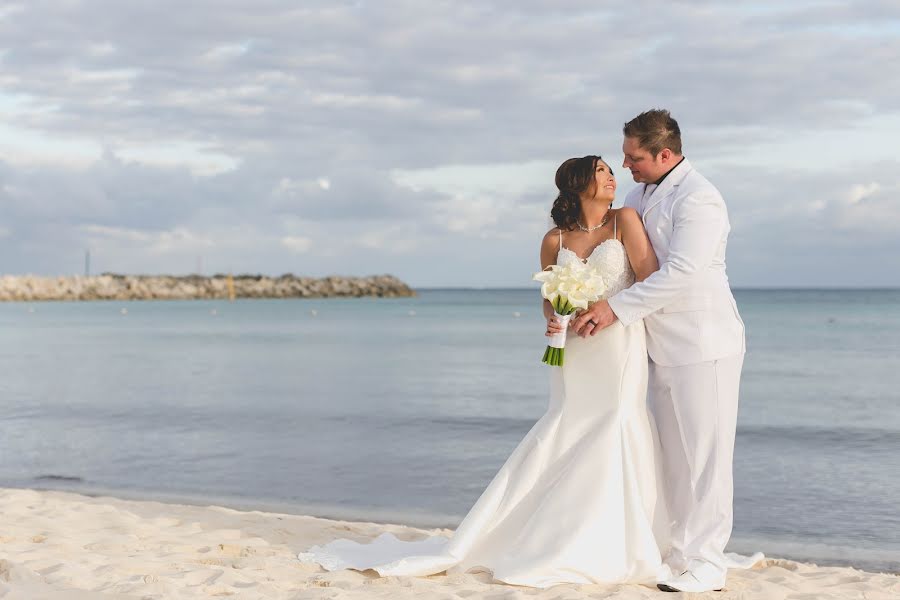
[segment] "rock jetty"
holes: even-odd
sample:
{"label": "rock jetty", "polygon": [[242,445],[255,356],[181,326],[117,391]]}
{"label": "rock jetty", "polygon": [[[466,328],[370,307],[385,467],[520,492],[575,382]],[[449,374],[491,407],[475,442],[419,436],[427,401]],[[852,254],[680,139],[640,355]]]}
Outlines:
{"label": "rock jetty", "polygon": [[333,277],[319,278],[299,277],[289,274],[274,278],[259,275],[171,276],[156,276],[105,274],[97,276],[49,277],[29,276],[0,276],[0,301],[30,301],[145,300],[157,299],[172,300],[247,298],[317,298],[340,297],[415,297],[415,292],[406,284],[391,275],[360,277]]}

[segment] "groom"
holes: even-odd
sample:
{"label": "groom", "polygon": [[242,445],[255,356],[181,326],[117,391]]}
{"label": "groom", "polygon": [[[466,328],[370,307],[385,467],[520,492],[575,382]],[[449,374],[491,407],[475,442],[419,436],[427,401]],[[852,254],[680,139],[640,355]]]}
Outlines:
{"label": "groom", "polygon": [[672,522],[672,548],[666,560],[675,575],[657,586],[664,591],[699,592],[723,588],[728,568],[724,550],[731,534],[733,491],[732,466],[738,404],[739,381],[745,352],[744,327],[728,284],[725,266],[726,241],[730,228],[726,207],[718,190],[692,167],[683,155],[679,126],[666,110],[649,110],[624,125],[624,165],[640,185],[626,197],[625,206],[635,208],[642,218],[660,265],[660,270],[607,300],[596,303],[574,320],[573,326],[579,335],[593,335],[618,320],[626,326],[642,318],[646,326],[649,363],[648,401],[659,431],[666,490]]}

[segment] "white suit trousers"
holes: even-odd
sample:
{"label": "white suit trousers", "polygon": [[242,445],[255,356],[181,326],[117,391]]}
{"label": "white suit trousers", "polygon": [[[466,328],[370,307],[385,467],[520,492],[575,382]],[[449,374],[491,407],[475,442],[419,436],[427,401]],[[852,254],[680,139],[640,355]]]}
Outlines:
{"label": "white suit trousers", "polygon": [[674,367],[664,367],[650,362],[648,399],[659,433],[662,455],[666,495],[672,526],[672,548],[667,561],[674,570],[687,568],[689,561],[701,560],[715,567],[724,578],[727,569],[724,551],[732,532],[733,518],[733,455],[738,409],[739,384],[744,355],[740,354],[713,361]]}

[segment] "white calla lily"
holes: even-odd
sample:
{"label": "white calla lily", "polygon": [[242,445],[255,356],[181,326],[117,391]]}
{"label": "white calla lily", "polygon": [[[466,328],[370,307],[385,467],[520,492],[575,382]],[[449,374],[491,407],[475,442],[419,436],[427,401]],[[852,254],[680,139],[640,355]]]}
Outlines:
{"label": "white calla lily", "polygon": [[[564,265],[553,265],[534,275],[533,279],[542,283],[541,293],[544,298],[551,302],[561,321],[567,322],[574,312],[588,308],[590,304],[600,299],[606,293],[608,286],[600,270],[579,261],[573,261]],[[562,333],[554,335],[544,354],[543,362],[553,366],[562,366],[564,359],[565,329]]]}

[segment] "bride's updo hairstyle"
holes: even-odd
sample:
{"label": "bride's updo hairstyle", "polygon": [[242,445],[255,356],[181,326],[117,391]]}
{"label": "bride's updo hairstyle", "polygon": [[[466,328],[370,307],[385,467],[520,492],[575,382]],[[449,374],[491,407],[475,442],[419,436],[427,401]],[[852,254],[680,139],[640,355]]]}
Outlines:
{"label": "bride's updo hairstyle", "polygon": [[603,159],[597,155],[590,155],[579,158],[571,158],[563,162],[556,172],[555,181],[559,193],[551,208],[551,217],[557,227],[563,230],[570,230],[574,229],[581,212],[581,206],[580,195],[591,189],[595,181],[595,172],[598,162]]}

